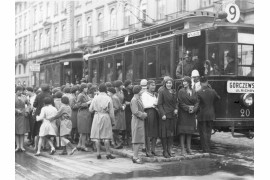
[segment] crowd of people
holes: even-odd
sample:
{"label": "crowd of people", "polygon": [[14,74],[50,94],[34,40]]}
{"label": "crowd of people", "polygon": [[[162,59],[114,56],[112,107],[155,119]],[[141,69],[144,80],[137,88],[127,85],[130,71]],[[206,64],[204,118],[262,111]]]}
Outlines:
{"label": "crowd of people", "polygon": [[174,156],[172,152],[172,146],[174,137],[180,137],[181,151],[182,155],[189,154],[193,154],[191,147],[191,136],[197,129],[196,120],[198,121],[198,129],[200,133],[201,144],[203,152],[209,152],[212,123],[215,117],[214,108],[214,101],[219,98],[218,94],[208,84],[206,77],[199,77],[195,70],[192,77],[187,76],[183,77],[183,85],[177,93],[174,85],[174,81],[170,76],[165,76],[163,80],[163,85],[156,90],[156,82],[152,80],[141,79],[140,85],[132,85],[131,80],[126,80],[124,83],[120,80],[94,85],[90,83],[82,83],[79,85],[72,85],[67,84],[60,87],[51,89],[48,84],[44,84],[39,88],[34,89],[29,87],[16,86],[15,95],[15,124],[16,146],[15,152],[25,151],[24,146],[24,134],[28,132],[28,145],[34,147],[37,157],[49,144],[51,156],[55,153],[57,149],[62,149],[61,155],[67,155],[67,148],[70,148],[70,156],[77,151],[84,151],[88,152],[87,144],[97,152],[97,160],[102,158],[100,150],[101,144],[104,144],[106,151],[106,159],[113,159],[115,158],[111,153],[110,147],[120,149],[132,142],[133,155],[132,162],[140,164],[142,162],[138,155],[141,146],[145,152],[147,157],[157,156],[156,151],[157,139],[161,140],[163,151],[163,157],[168,158]]}

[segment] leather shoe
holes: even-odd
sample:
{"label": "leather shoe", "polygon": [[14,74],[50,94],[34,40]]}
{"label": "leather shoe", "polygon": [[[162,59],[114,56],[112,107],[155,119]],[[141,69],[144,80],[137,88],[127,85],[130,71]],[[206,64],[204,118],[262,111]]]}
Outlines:
{"label": "leather shoe", "polygon": [[135,159],[132,157],[132,162],[138,164],[143,164],[143,163],[139,158]]}
{"label": "leather shoe", "polygon": [[50,155],[53,155],[56,151],[54,148],[52,151],[51,149]]}
{"label": "leather shoe", "polygon": [[105,158],[110,159],[115,159],[115,157],[110,154],[105,156],[107,157]]}

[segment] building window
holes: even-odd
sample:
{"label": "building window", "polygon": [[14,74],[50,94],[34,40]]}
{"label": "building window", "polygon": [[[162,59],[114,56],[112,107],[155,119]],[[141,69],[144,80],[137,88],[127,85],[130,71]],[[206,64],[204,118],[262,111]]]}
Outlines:
{"label": "building window", "polygon": [[54,32],[54,45],[57,45],[58,43],[58,35],[59,37],[58,31],[58,27],[55,27]]}
{"label": "building window", "polygon": [[18,65],[19,73],[17,74],[21,74],[21,65]]}
{"label": "building window", "polygon": [[99,13],[98,18],[98,33],[99,35],[102,31],[103,33],[103,14],[101,13]]}
{"label": "building window", "polygon": [[22,46],[21,40],[19,40],[19,54],[21,54]]}
{"label": "building window", "polygon": [[61,13],[65,13],[66,11],[66,5],[65,1],[61,1]]}
{"label": "building window", "polygon": [[177,1],[178,5],[178,11],[182,11],[180,12],[185,11],[187,10],[186,5],[186,0],[179,0]]}
{"label": "building window", "polygon": [[76,23],[76,39],[79,39],[81,36],[81,23],[79,19]]}
{"label": "building window", "polygon": [[147,11],[146,13],[147,5],[146,0],[141,0],[140,5],[140,19],[144,20],[145,22],[146,18],[146,15]]}
{"label": "building window", "polygon": [[43,49],[43,34],[41,32],[39,35],[39,49]]}
{"label": "building window", "polygon": [[26,37],[24,39],[24,54],[27,54],[27,44],[26,46],[27,42]]}
{"label": "building window", "polygon": [[66,26],[64,25],[66,24],[62,24],[61,33],[61,41],[62,43],[65,42]]}
{"label": "building window", "polygon": [[130,15],[129,6],[126,4],[124,8],[124,28],[128,28],[130,24]]}
{"label": "building window", "polygon": [[37,17],[36,6],[34,9],[34,18],[33,16],[34,20],[34,24],[38,23],[37,22],[37,20],[36,15]]}
{"label": "building window", "polygon": [[37,51],[38,49],[38,38],[36,33],[34,36],[34,51]]}
{"label": "building window", "polygon": [[55,2],[54,7],[54,16],[57,16],[58,14],[58,2]]}
{"label": "building window", "polygon": [[49,0],[46,5],[46,18],[49,18],[50,14],[50,13]]}
{"label": "building window", "polygon": [[91,36],[92,34],[92,22],[90,17],[87,17],[87,25],[86,36]]}
{"label": "building window", "polygon": [[26,24],[27,18],[27,14],[24,14],[24,30],[26,30]]}
{"label": "building window", "polygon": [[157,0],[157,19],[164,19],[165,17],[165,0]]}
{"label": "building window", "polygon": [[50,39],[51,41],[50,29],[47,29],[46,32],[46,46],[47,48],[50,47]]}
{"label": "building window", "polygon": [[111,13],[110,20],[110,29],[112,30],[116,30],[116,11],[113,7],[111,10],[111,11],[110,15]]}
{"label": "building window", "polygon": [[212,1],[210,0],[200,0],[200,8],[202,8],[207,7],[212,5]]}
{"label": "building window", "polygon": [[16,18],[15,20],[15,34],[17,34],[18,28],[18,23]]}
{"label": "building window", "polygon": [[43,9],[42,4],[40,4],[40,8],[39,17],[39,21],[41,22],[43,18]]}
{"label": "building window", "polygon": [[19,20],[19,32],[21,32],[22,28],[22,17],[20,15]]}
{"label": "building window", "polygon": [[81,7],[81,2],[80,1],[76,1],[75,6],[76,9]]}

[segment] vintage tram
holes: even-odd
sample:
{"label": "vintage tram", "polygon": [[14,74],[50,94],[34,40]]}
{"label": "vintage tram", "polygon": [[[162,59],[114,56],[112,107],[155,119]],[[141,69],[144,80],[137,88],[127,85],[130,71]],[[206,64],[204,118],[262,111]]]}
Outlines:
{"label": "vintage tram", "polygon": [[[130,79],[136,84],[142,79],[153,79],[161,85],[162,77],[168,75],[176,79],[174,87],[178,87],[182,80],[176,78],[176,69],[178,62],[182,60],[185,51],[188,50],[192,52],[193,60],[196,61],[198,70],[201,75],[207,76],[210,84],[217,92],[221,96],[221,100],[216,103],[216,116],[213,129],[215,131],[230,131],[234,136],[234,132],[239,132],[252,138],[254,129],[254,37],[254,26],[249,24],[239,23],[232,24],[223,20],[217,21],[217,15],[213,13],[200,11],[196,11],[188,13],[183,17],[160,24],[151,26],[144,29],[100,44],[100,48],[92,53],[84,56],[88,64],[89,82],[98,83],[117,80],[118,79],[123,80]],[[230,71],[225,70],[230,62]]]}
{"label": "vintage tram", "polygon": [[[127,79],[133,80],[134,84],[139,83],[141,79],[154,79],[160,86],[164,76],[169,75],[175,79],[175,89],[183,82],[176,77],[176,70],[178,63],[183,59],[184,54],[187,50],[192,52],[193,61],[196,61],[196,67],[200,75],[207,76],[211,87],[215,89],[222,98],[215,104],[216,114],[213,130],[216,131],[234,132],[239,132],[252,138],[254,130],[254,25],[242,23],[230,23],[223,20],[218,20],[217,14],[203,11],[196,11],[186,13],[181,16],[165,22],[141,29],[129,34],[121,36],[105,41],[95,46],[91,54],[84,55],[85,62],[78,61],[63,65],[62,71],[60,61],[66,62],[65,58],[74,59],[81,59],[81,53],[77,54],[67,55],[61,59],[54,62],[46,63],[42,63],[40,77],[42,83],[52,83],[45,80],[52,80],[55,86],[64,84],[64,76],[70,74],[77,75],[69,81],[75,84],[75,80],[83,77],[83,72],[87,72],[87,81],[93,83],[100,83],[119,79],[123,81]],[[73,66],[77,72],[70,72]],[[230,63],[230,71],[226,70]]]}

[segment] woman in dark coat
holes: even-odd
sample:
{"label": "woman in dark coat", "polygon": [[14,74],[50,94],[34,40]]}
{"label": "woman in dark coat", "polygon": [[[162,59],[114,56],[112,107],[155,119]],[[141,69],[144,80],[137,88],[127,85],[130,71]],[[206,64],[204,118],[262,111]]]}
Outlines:
{"label": "woman in dark coat", "polygon": [[134,97],[132,99],[130,105],[132,113],[131,129],[132,133],[133,154],[133,158],[132,159],[133,163],[143,164],[142,163],[142,162],[138,157],[138,152],[141,145],[145,143],[145,137],[144,120],[147,116],[147,115],[144,111],[143,105],[141,99],[140,101],[140,97],[142,93],[141,88],[142,90],[141,86],[137,85],[136,84],[133,88]]}
{"label": "woman in dark coat", "polygon": [[78,106],[76,102],[77,100],[76,91],[78,90],[77,86],[73,86],[71,89],[71,95],[70,106],[72,111],[71,114],[72,127],[71,136],[71,142],[74,143],[75,141],[75,137],[78,131],[77,130],[77,120]]}
{"label": "woman in dark coat", "polygon": [[160,136],[162,141],[163,151],[163,156],[166,158],[172,157],[171,150],[172,145],[173,141],[173,138],[175,130],[175,124],[177,112],[177,103],[175,91],[172,89],[173,83],[173,79],[169,77],[165,78],[164,79],[164,83],[163,88],[160,88],[158,94],[158,107],[160,115],[159,130],[160,128]]}
{"label": "woman in dark coat", "polygon": [[196,128],[196,124],[195,115],[198,109],[199,101],[198,103],[198,98],[196,92],[191,87],[191,78],[187,76],[185,76],[183,82],[183,88],[179,90],[178,95],[179,109],[178,130],[178,134],[180,134],[181,150],[181,154],[183,155],[186,153],[185,148],[184,142],[186,136],[187,144],[187,152],[188,154],[192,154],[191,147],[191,137],[194,132],[195,132]]}
{"label": "woman in dark coat", "polygon": [[15,152],[20,151],[20,150],[25,151],[24,146],[23,148],[24,140],[24,134],[28,132],[29,132],[29,124],[27,119],[28,113],[29,113],[25,107],[25,104],[29,104],[30,105],[26,98],[22,95],[23,89],[23,87],[21,86],[17,86],[15,92],[16,92],[15,97],[15,138],[17,147],[15,150]]}
{"label": "woman in dark coat", "polygon": [[[40,86],[42,87],[41,88],[42,92],[41,92],[37,95],[33,105],[36,109],[34,117],[35,119],[37,115],[40,115],[41,110],[44,105],[44,99],[45,97],[49,97],[51,99],[53,107],[54,105],[53,97],[50,94],[50,88],[48,84],[44,84]],[[35,121],[34,124],[34,128],[33,132],[35,137],[35,145],[34,149],[37,150],[37,149],[39,134],[40,127],[42,123],[41,121]]]}
{"label": "woman in dark coat", "polygon": [[131,136],[131,123],[132,115],[130,106],[131,98],[132,100],[134,93],[133,95],[132,88],[133,88],[131,80],[126,80],[124,83],[125,88],[123,88],[124,98],[125,103],[126,105],[125,112],[126,128],[127,144],[129,143],[129,140]]}
{"label": "woman in dark coat", "polygon": [[78,95],[77,102],[78,108],[79,108],[77,116],[77,125],[78,131],[80,135],[79,142],[77,148],[83,151],[87,151],[89,150],[85,147],[86,139],[87,134],[89,134],[91,130],[90,127],[92,119],[91,116],[88,106],[91,104],[91,100],[90,99],[87,95],[88,88],[86,84],[84,82],[82,85],[81,83],[80,92],[82,92]]}

